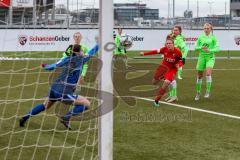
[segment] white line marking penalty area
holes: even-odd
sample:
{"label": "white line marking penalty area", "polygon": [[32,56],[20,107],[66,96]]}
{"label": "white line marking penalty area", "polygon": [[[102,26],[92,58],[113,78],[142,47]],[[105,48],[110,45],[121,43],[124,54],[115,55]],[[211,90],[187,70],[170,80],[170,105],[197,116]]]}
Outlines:
{"label": "white line marking penalty area", "polygon": [[[202,112],[206,113],[220,116],[229,118],[236,119],[240,120],[240,116],[237,116],[223,113],[212,111],[202,109],[191,107],[178,104],[169,103],[161,101],[160,102],[160,103],[168,105],[177,107],[181,108],[188,109],[200,112]],[[133,97],[140,100],[150,101],[148,102],[153,102],[154,100],[146,98],[138,97]]]}

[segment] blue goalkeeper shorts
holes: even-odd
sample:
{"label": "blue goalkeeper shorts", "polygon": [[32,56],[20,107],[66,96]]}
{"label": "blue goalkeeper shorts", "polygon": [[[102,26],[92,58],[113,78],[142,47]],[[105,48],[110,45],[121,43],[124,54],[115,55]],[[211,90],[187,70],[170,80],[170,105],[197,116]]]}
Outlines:
{"label": "blue goalkeeper shorts", "polygon": [[54,102],[58,101],[62,102],[66,104],[70,104],[69,105],[73,104],[73,103],[78,97],[77,95],[69,94],[65,94],[57,92],[53,90],[50,90],[48,97],[50,101]]}

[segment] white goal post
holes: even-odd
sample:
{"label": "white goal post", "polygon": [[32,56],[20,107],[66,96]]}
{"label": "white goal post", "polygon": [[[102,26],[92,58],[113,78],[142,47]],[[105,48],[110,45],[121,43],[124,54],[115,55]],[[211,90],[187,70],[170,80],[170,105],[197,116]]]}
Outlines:
{"label": "white goal post", "polygon": [[[100,12],[99,20],[100,24],[100,45],[101,59],[103,64],[101,74],[100,91],[108,92],[109,93],[113,93],[112,74],[112,57],[113,51],[108,51],[104,50],[104,46],[109,42],[113,42],[114,15],[113,0],[100,0],[100,6],[99,4]],[[105,103],[107,100],[106,106],[101,107],[101,111],[99,119],[99,158],[101,160],[112,160],[113,158],[113,98],[108,95],[101,94],[101,98]],[[104,111],[103,107],[112,107],[111,111],[103,115],[101,113],[105,112]]]}

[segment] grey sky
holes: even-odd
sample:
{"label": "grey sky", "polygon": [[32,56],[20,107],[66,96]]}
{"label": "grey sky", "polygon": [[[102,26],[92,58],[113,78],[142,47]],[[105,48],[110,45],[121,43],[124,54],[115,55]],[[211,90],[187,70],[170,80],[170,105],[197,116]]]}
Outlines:
{"label": "grey sky", "polygon": [[[212,7],[211,13],[214,14],[225,14],[225,2],[227,2],[226,5],[227,10],[226,11],[228,15],[229,11],[229,6],[230,0],[199,0],[199,16],[205,16],[209,14],[210,14],[210,2]],[[168,0],[114,0],[115,3],[121,3],[129,2],[127,3],[139,2],[146,3],[149,8],[157,8],[159,9],[160,17],[167,17],[168,15]],[[72,10],[77,8],[87,8],[98,7],[99,3],[99,0],[69,0],[70,8]],[[188,0],[175,0],[176,7],[175,10],[175,16],[183,16],[183,12],[187,9],[187,4]],[[197,8],[197,0],[189,0],[190,10],[194,11],[192,12],[195,17],[197,14],[196,12]],[[66,4],[66,0],[56,0],[57,5],[58,4]],[[173,0],[169,0],[171,5],[171,12],[170,16],[172,16],[172,4]]]}

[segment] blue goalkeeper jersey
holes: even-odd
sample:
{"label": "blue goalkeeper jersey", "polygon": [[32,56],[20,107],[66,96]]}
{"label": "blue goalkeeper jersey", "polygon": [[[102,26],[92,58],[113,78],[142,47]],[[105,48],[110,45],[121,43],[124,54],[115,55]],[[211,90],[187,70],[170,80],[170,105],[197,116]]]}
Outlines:
{"label": "blue goalkeeper jersey", "polygon": [[62,94],[73,94],[73,93],[75,89],[80,75],[81,75],[82,69],[83,64],[89,60],[98,50],[98,45],[95,46],[95,47],[90,50],[86,56],[75,54],[70,55],[72,56],[66,57],[62,59],[56,63],[56,67],[58,67],[60,68],[60,72],[58,76],[56,77],[51,86],[51,90],[57,93]]}

